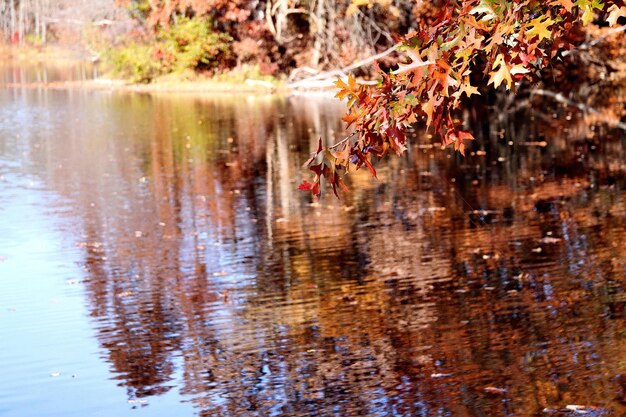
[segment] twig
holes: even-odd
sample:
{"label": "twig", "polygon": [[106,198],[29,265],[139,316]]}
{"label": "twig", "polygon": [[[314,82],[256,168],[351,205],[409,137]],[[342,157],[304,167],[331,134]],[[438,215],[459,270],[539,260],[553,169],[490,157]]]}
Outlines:
{"label": "twig", "polygon": [[380,34],[390,41],[394,41],[391,35],[386,31],[377,25],[375,21],[365,14],[359,9],[357,8],[356,13],[357,11],[357,14],[363,17],[368,23],[371,26]]}
{"label": "twig", "polygon": [[[336,82],[337,78],[324,79],[308,81],[304,80],[294,83],[286,85],[287,87],[293,89],[297,88],[314,89],[321,89],[330,88],[334,87]],[[356,80],[357,84],[368,85],[377,85],[379,81],[375,80]],[[347,81],[347,76],[345,74],[340,78],[344,81]]]}
{"label": "twig", "polygon": [[370,64],[375,61],[389,55],[395,51],[403,43],[398,43],[382,52],[358,61],[352,64],[342,68],[320,73],[311,77],[289,84],[287,85],[292,88],[301,86],[313,81],[318,81],[344,75],[348,72],[354,69]]}
{"label": "twig", "polygon": [[329,149],[333,149],[340,146],[341,145],[346,142],[361,131],[357,130],[355,131],[340,141],[329,147],[327,148]]}
{"label": "twig", "polygon": [[[578,109],[583,112],[586,112],[592,114],[596,114],[601,113],[596,109],[591,107],[583,103],[573,101],[565,97],[563,94],[541,89],[531,90],[531,95],[538,95],[550,97],[556,101]],[[626,123],[619,121],[613,121],[614,125],[618,128],[626,131]]]}
{"label": "twig", "polygon": [[570,55],[574,54],[581,51],[588,50],[597,45],[609,37],[615,34],[626,31],[626,25],[623,25],[612,29],[608,31],[603,35],[595,39],[590,42],[586,42],[580,45],[569,51],[565,51],[563,54],[564,57]]}

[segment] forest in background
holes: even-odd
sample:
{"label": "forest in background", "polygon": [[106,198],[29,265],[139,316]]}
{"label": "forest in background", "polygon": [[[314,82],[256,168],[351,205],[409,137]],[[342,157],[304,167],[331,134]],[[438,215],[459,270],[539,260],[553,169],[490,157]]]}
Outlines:
{"label": "forest in background", "polygon": [[259,76],[289,76],[295,78],[313,74],[324,69],[342,67],[384,51],[395,45],[400,36],[414,29],[444,3],[439,1],[399,0],[236,0],[106,0],[95,2],[83,0],[1,0],[0,5],[0,28],[4,44],[37,45],[52,43],[64,45],[82,44],[97,58],[108,62],[117,74],[135,81],[149,81],[166,73],[205,72],[212,74],[235,68],[253,68]]}
{"label": "forest in background", "polygon": [[[115,76],[135,82],[148,82],[171,73],[180,78],[194,78],[198,73],[210,76],[235,70],[245,74],[243,78],[296,80],[313,76],[327,70],[349,67],[360,76],[370,71],[375,56],[382,68],[393,66],[398,61],[394,49],[406,34],[428,26],[451,2],[440,0],[98,0],[0,0],[0,43],[22,47],[40,47],[51,44],[85,50],[92,60],[101,62]],[[559,3],[574,4],[582,10],[582,3],[565,0]]]}
{"label": "forest in background", "polygon": [[86,33],[93,27],[104,27],[124,23],[127,14],[124,10],[117,7],[115,0],[0,0],[0,38],[5,44],[28,45],[40,45],[46,43],[59,43],[67,45],[75,45],[77,41],[83,40]]}

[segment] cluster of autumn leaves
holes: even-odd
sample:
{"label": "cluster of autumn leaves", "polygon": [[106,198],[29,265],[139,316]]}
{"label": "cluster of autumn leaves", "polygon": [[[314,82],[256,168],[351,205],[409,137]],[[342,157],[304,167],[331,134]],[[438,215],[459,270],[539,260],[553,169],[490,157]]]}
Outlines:
{"label": "cluster of autumn leaves", "polygon": [[375,177],[376,172],[372,164],[372,157],[381,158],[391,150],[399,155],[405,151],[407,139],[406,128],[419,121],[423,121],[443,143],[464,154],[467,142],[474,139],[470,132],[463,130],[455,115],[463,99],[479,94],[479,88],[491,86],[496,89],[504,84],[506,89],[514,90],[516,83],[525,77],[532,80],[547,65],[565,51],[574,48],[572,35],[582,26],[590,23],[596,12],[602,13],[609,25],[615,25],[619,16],[626,16],[626,7],[623,1],[573,0],[463,0],[452,6],[442,8],[439,18],[430,26],[406,35],[400,48],[408,59],[395,70],[388,73],[377,70],[381,81],[374,87],[358,84],[353,77],[337,81],[338,98],[347,100],[348,111],[343,120],[354,131],[349,137],[330,147],[323,147],[321,139],[317,150],[305,164],[316,175],[313,182],[304,181],[299,188],[319,196],[321,178],[326,179],[337,196],[339,189],[344,189],[343,176],[351,169],[358,169],[365,165]]}

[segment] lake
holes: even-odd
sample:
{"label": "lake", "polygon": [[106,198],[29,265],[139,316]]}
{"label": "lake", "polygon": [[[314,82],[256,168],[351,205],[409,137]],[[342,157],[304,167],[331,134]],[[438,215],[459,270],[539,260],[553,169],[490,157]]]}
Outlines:
{"label": "lake", "polygon": [[[543,105],[466,114],[482,141],[464,158],[417,131],[407,155],[377,162],[378,180],[361,171],[348,174],[349,191],[338,200],[327,189],[319,203],[296,187],[311,174],[301,167],[321,136],[329,143],[343,138],[342,103],[319,96],[144,94],[103,90],[43,88],[40,82],[59,77],[4,67],[0,89],[0,333],[0,416],[43,416],[515,416],[574,415],[577,407],[593,416],[626,416],[626,161],[624,132],[603,121],[543,99]],[[38,85],[15,86],[26,80]]]}

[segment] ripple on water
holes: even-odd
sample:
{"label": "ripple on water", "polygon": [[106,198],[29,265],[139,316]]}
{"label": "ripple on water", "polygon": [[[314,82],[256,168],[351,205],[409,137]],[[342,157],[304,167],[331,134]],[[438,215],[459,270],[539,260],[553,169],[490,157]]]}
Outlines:
{"label": "ripple on water", "polygon": [[[566,138],[555,131],[544,155],[527,146],[510,156],[507,145],[494,141],[490,152],[451,163],[444,152],[424,149],[379,170],[379,182],[351,172],[352,192],[339,201],[326,198],[313,206],[290,179],[302,176],[300,162],[325,129],[341,129],[340,110],[334,103],[295,99],[189,97],[65,92],[15,95],[0,91],[0,115],[14,114],[21,135],[0,121],[0,233],[0,267],[5,291],[0,296],[0,334],[9,347],[0,351],[0,366],[6,376],[0,378],[0,409],[11,415],[33,415],[47,408],[65,415],[185,415],[194,412],[204,415],[344,415],[348,416],[423,415],[542,415],[545,407],[557,411],[576,403],[618,416],[624,414],[624,322],[626,258],[621,242],[626,238],[623,145],[607,137],[587,163],[572,162],[576,144],[587,138]],[[67,402],[68,392],[84,402]],[[335,108],[337,117],[321,116]],[[279,113],[294,123],[280,123]]]}

